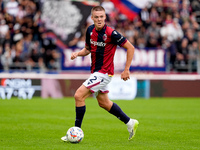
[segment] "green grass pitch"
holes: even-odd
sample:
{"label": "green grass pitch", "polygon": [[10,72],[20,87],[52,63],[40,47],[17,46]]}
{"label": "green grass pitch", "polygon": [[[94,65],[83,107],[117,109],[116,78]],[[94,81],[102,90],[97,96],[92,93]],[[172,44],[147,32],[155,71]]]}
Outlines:
{"label": "green grass pitch", "polygon": [[81,150],[185,150],[200,149],[200,98],[151,98],[148,100],[137,98],[132,101],[115,101],[122,109],[126,113],[131,117],[137,119],[140,123],[135,138],[128,142],[128,137],[129,135],[125,125],[116,118],[98,106],[96,101],[93,97],[86,100],[86,112],[82,126],[85,135],[83,141],[78,144],[74,144],[66,142],[62,142],[60,138],[65,135],[68,128],[74,125],[75,113],[75,107],[73,98],[51,99],[34,98],[31,100],[21,100],[13,98],[10,100],[4,100],[0,99],[0,150],[50,150],[66,150],[70,149]]}

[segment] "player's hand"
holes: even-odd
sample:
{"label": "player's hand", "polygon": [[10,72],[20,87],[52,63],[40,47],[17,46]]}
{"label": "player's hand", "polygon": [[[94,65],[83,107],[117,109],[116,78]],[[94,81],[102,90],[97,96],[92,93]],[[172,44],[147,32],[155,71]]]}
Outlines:
{"label": "player's hand", "polygon": [[71,55],[71,60],[75,59],[76,57],[77,59],[78,53],[79,52],[73,52]]}
{"label": "player's hand", "polygon": [[130,71],[128,70],[124,70],[121,74],[121,79],[123,79],[125,81],[129,79],[130,79]]}

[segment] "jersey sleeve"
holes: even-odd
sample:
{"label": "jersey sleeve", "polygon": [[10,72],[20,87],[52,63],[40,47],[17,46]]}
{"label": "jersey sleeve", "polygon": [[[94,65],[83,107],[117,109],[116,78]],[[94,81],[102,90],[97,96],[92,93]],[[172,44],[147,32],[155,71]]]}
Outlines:
{"label": "jersey sleeve", "polygon": [[111,35],[111,39],[113,43],[120,46],[121,48],[127,41],[127,39],[118,32],[115,30],[114,29]]}

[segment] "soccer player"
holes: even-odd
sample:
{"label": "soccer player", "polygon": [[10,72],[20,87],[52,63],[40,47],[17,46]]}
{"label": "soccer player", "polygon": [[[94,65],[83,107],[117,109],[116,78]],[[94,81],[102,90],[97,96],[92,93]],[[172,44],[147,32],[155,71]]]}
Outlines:
{"label": "soccer player", "polygon": [[[76,110],[76,115],[75,126],[80,127],[81,129],[82,122],[86,109],[85,103],[85,99],[94,93],[97,99],[99,106],[103,108],[115,116],[127,125],[128,130],[129,134],[129,140],[133,138],[136,132],[139,123],[138,121],[127,116],[116,103],[112,102],[108,97],[108,88],[107,86],[111,80],[114,73],[114,66],[113,61],[115,52],[118,45],[126,49],[127,51],[127,56],[125,68],[121,74],[121,78],[125,81],[130,78],[130,71],[129,71],[131,63],[134,53],[134,47],[128,40],[115,30],[108,26],[107,26],[105,22],[106,18],[105,9],[101,6],[94,6],[91,11],[91,19],[93,20],[94,24],[88,27],[86,34],[86,40],[85,47],[81,51],[72,53],[71,58],[72,60],[80,56],[85,56],[91,53],[91,61],[92,59],[91,68],[91,74],[89,78],[78,88],[74,96],[75,100]],[[67,137],[65,136],[61,138],[63,141],[67,141]]]}

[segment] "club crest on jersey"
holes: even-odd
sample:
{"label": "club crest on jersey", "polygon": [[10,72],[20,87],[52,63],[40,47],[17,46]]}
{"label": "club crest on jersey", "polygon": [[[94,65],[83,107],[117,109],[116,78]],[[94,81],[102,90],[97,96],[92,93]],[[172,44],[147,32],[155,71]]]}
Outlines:
{"label": "club crest on jersey", "polygon": [[107,35],[105,33],[103,36],[103,40],[106,41],[107,39]]}

